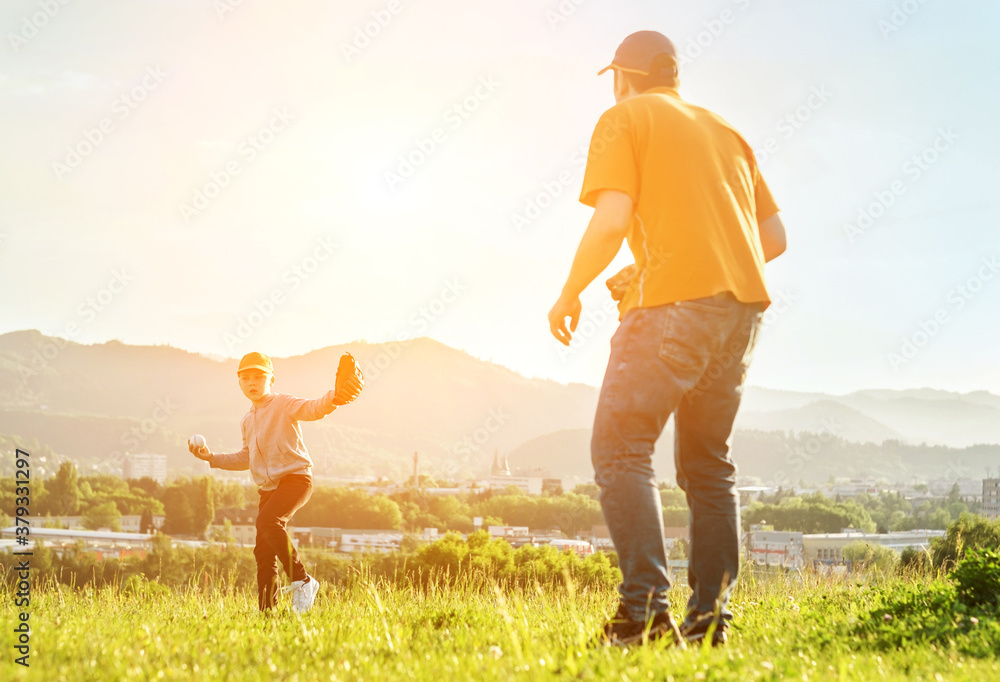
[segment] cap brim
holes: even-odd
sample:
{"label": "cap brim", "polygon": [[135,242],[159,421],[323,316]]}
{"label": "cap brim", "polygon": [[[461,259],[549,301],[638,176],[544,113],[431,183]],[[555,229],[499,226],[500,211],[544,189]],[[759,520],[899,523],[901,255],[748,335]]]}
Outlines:
{"label": "cap brim", "polygon": [[237,372],[238,374],[244,371],[253,369],[257,369],[262,371],[266,373],[272,373],[273,369],[260,365],[251,365],[239,368]]}
{"label": "cap brim", "polygon": [[613,70],[645,76],[649,76],[649,72],[631,68],[619,66],[612,63],[597,73],[599,76],[609,70]]}

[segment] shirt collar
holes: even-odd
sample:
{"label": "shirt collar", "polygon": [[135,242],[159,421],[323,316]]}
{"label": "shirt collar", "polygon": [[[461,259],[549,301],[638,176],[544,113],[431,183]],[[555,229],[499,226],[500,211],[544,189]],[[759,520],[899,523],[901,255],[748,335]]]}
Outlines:
{"label": "shirt collar", "polygon": [[259,405],[252,405],[251,409],[256,410],[259,408],[263,408],[268,406],[271,401],[274,397],[275,393],[271,392],[266,395]]}
{"label": "shirt collar", "polygon": [[664,86],[658,86],[645,91],[646,93],[663,94],[670,95],[678,99],[682,99],[679,94],[678,89],[674,87]]}

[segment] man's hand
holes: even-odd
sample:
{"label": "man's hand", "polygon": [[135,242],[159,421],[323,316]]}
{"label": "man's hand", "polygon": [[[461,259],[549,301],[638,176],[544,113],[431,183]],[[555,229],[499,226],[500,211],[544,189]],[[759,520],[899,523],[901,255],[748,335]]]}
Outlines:
{"label": "man's hand", "polygon": [[[549,313],[550,329],[555,338],[566,346],[570,344],[571,332],[575,332],[582,308],[579,296],[593,280],[605,270],[619,251],[628,231],[633,215],[634,203],[629,194],[615,190],[603,190],[597,195],[595,210],[578,248],[568,277],[560,297]],[[568,316],[571,320],[568,330],[565,321]]]}
{"label": "man's hand", "polygon": [[341,358],[338,368],[333,403],[339,406],[353,402],[360,394],[364,385],[363,373],[350,353],[345,353]]}
{"label": "man's hand", "polygon": [[[571,332],[575,332],[582,310],[582,305],[578,296],[570,298],[563,293],[548,314],[551,333],[562,344],[569,346],[571,339]],[[570,318],[569,329],[566,325],[566,318]]]}

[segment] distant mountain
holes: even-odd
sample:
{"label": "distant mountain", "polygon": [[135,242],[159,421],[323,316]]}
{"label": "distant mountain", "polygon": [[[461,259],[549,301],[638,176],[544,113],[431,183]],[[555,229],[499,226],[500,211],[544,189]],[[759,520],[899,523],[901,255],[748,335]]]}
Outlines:
{"label": "distant mountain", "polygon": [[[904,483],[984,477],[989,469],[995,474],[1000,468],[1000,445],[982,445],[959,449],[942,446],[910,445],[890,440],[880,444],[850,442],[833,436],[808,433],[792,435],[787,432],[746,430],[738,429],[733,435],[730,455],[737,464],[740,476],[756,478],[764,485],[785,486],[801,483],[820,484],[834,478],[860,478]],[[562,430],[531,440],[509,454],[508,459],[513,473],[523,475],[548,475],[555,472],[578,482],[593,480],[594,474],[590,459],[590,429]],[[676,477],[673,455],[673,432],[667,429],[657,443],[652,463],[658,480],[674,481]]]}
{"label": "distant mountain", "polygon": [[799,407],[764,412],[751,410],[743,407],[738,415],[736,427],[744,429],[754,429],[763,431],[784,430],[795,432],[829,433],[850,441],[880,443],[886,440],[905,440],[902,434],[888,427],[884,424],[849,406],[834,399],[824,398],[809,402]]}
{"label": "distant mountain", "polygon": [[904,435],[904,440],[915,443],[939,444],[962,447],[983,443],[1000,443],[1000,397],[981,391],[971,394],[961,394],[923,389],[916,391],[884,392],[857,392],[837,399]]}
{"label": "distant mountain", "polygon": [[[312,399],[333,387],[338,359],[345,350],[353,353],[367,374],[364,398],[321,421],[303,425],[304,436],[317,463],[317,472],[329,475],[372,474],[400,476],[410,471],[413,452],[419,452],[426,471],[455,475],[478,474],[488,468],[494,450],[508,451],[525,441],[554,430],[589,426],[596,403],[595,388],[524,377],[506,368],[483,361],[424,337],[404,344],[357,344],[321,349],[302,356],[275,359],[276,390]],[[33,330],[0,335],[0,431],[52,444],[57,453],[87,461],[117,459],[126,452],[164,452],[172,469],[204,470],[183,445],[190,433],[203,433],[214,451],[235,451],[241,447],[239,423],[249,404],[237,386],[235,361],[218,361],[170,347],[131,346],[115,342],[87,346],[47,337]]]}
{"label": "distant mountain", "polygon": [[800,393],[748,387],[737,420],[737,427],[765,429],[777,428],[794,431],[818,431],[823,421],[832,419],[840,424],[834,432],[841,437],[862,442],[879,442],[890,439],[917,444],[923,443],[963,447],[979,444],[1000,443],[1000,396],[984,391],[963,394],[935,389],[889,390],[865,390],[838,396],[815,393]]}
{"label": "distant mountain", "polygon": [[[302,426],[320,476],[379,475],[399,478],[411,473],[413,453],[419,452],[421,472],[452,478],[487,473],[495,451],[509,454],[511,465],[525,470],[545,468],[557,476],[592,477],[588,441],[598,394],[594,387],[529,378],[426,338],[403,343],[373,344],[360,342],[316,350],[305,355],[275,359],[276,390],[311,399],[332,388],[339,355],[350,350],[366,371],[367,385],[362,399],[323,420]],[[0,335],[0,433],[38,442],[85,464],[118,462],[125,453],[149,451],[166,454],[173,473],[205,471],[186,450],[185,441],[193,433],[203,433],[214,451],[233,451],[241,448],[239,422],[249,405],[238,389],[234,361],[214,359],[167,346],[131,346],[116,341],[88,346],[44,336],[35,330]],[[746,473],[763,477],[778,470],[797,477],[848,466],[908,475],[911,468],[888,444],[880,452],[863,447],[838,449],[839,464],[819,457],[797,458],[793,449],[817,434],[832,434],[844,442],[948,445],[959,449],[977,443],[1000,443],[1000,397],[984,391],[962,394],[926,389],[911,391],[864,390],[841,396],[747,387],[734,435],[734,454]],[[659,440],[655,466],[664,478],[673,476],[672,438],[668,432]],[[927,456],[919,471],[936,471],[934,456]],[[973,470],[981,462],[979,453],[970,460]],[[923,456],[915,449],[904,456]],[[855,462],[853,452],[865,454]]]}

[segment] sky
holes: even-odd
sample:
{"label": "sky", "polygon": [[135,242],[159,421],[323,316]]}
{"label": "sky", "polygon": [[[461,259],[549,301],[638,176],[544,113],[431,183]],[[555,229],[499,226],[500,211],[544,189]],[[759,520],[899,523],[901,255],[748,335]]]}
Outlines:
{"label": "sky", "polygon": [[680,95],[721,114],[746,137],[782,210],[789,250],[765,269],[773,300],[747,381],[763,387],[841,393],[870,387],[1000,391],[997,345],[1000,303],[1000,210],[996,182],[1000,6],[993,1],[717,0],[706,1],[514,0],[496,4],[453,0],[386,0],[350,2],[6,0],[0,9],[0,131],[0,333],[30,328],[83,343],[167,344],[223,358],[257,350],[280,357],[361,340],[382,342],[426,336],[533,377],[599,385],[617,322],[603,280],[630,262],[627,248],[582,297],[585,310],[574,345],[566,351],[549,333],[547,319],[592,211],[578,202],[586,146],[600,113],[614,104],[611,75],[597,76],[624,36],[648,28],[668,35],[683,54]]}

